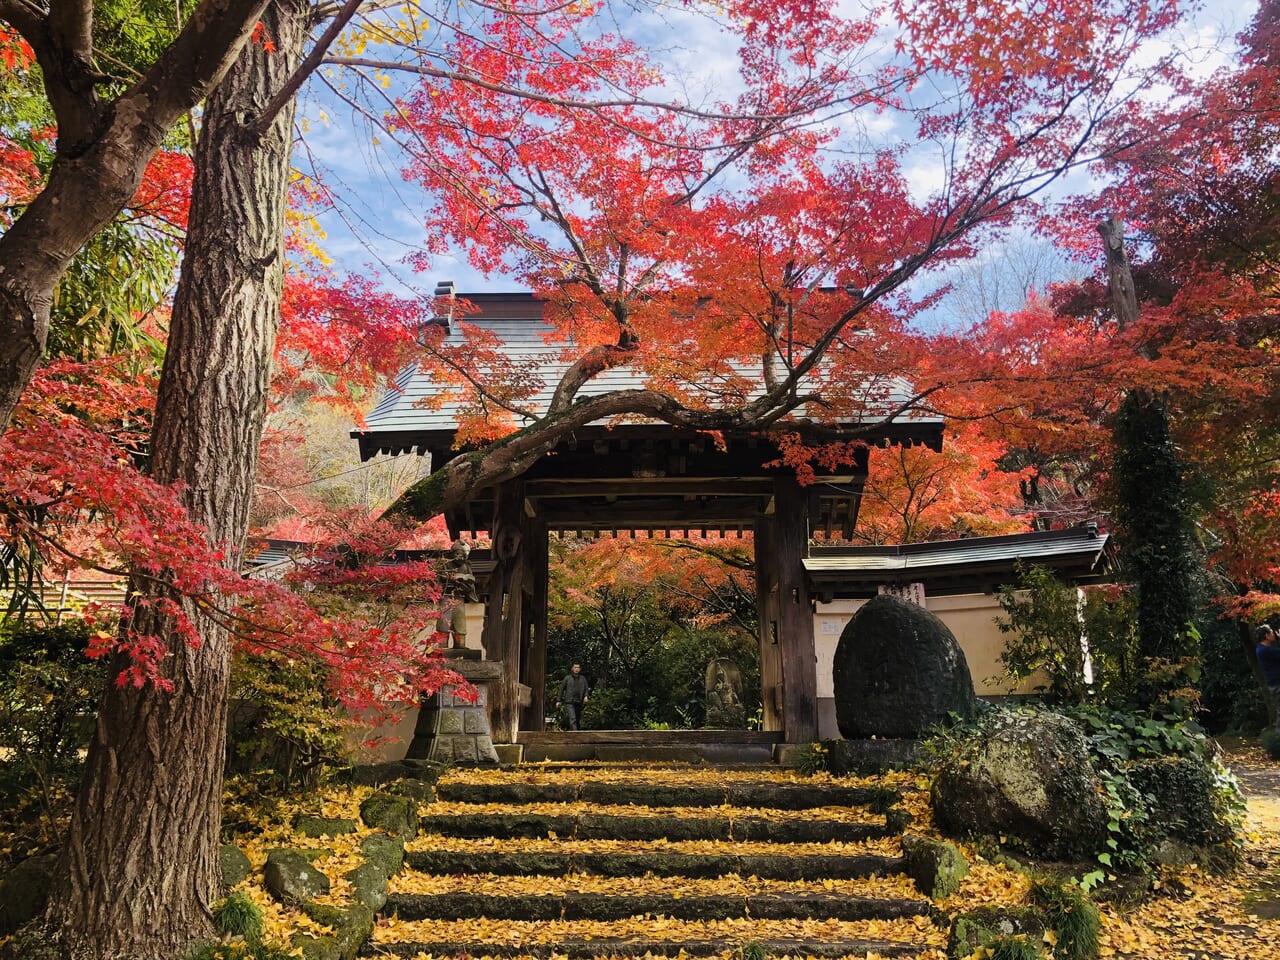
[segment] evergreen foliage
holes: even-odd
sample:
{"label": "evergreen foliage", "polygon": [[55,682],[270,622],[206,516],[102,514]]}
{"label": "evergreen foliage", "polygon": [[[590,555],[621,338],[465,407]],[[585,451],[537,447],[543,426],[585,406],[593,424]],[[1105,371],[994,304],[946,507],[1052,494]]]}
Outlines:
{"label": "evergreen foliage", "polygon": [[1094,960],[1099,954],[1101,921],[1098,909],[1086,892],[1075,884],[1063,884],[1055,880],[1043,879],[1032,885],[1031,901],[1044,910],[1048,927],[1056,931],[1057,937],[1054,953],[1057,960]]}
{"label": "evergreen foliage", "polygon": [[314,786],[325,764],[345,763],[347,758],[346,732],[349,725],[327,684],[325,668],[320,663],[266,652],[254,654],[238,654],[233,658],[231,686],[232,708],[228,719],[227,769],[230,774],[249,774],[272,781],[284,791],[301,783]]}
{"label": "evergreen foliage", "polygon": [[[55,826],[81,776],[80,751],[87,741],[106,673],[104,665],[84,656],[91,629],[82,620],[60,625],[11,627],[0,635],[0,808],[9,822],[5,831],[23,835],[19,820],[37,828],[40,836],[27,836],[34,848],[57,833]],[[11,851],[21,857],[23,850]]]}
{"label": "evergreen foliage", "polygon": [[[1034,566],[1021,570],[1016,586],[1003,586],[997,596],[1005,615],[996,622],[1007,638],[1001,657],[1005,678],[1019,683],[1034,675],[1041,675],[1048,681],[1039,687],[1054,703],[1104,702],[1118,704],[1133,700],[1139,671],[1132,593],[1107,589],[1088,590],[1082,600],[1076,589],[1061,583],[1048,569]],[[1085,667],[1086,644],[1093,682],[1086,682]]]}
{"label": "evergreen foliage", "polygon": [[214,907],[213,915],[214,927],[223,936],[239,936],[252,943],[260,942],[265,926],[265,919],[262,911],[244,892],[234,891]]}
{"label": "evergreen foliage", "polygon": [[1125,569],[1136,588],[1139,645],[1147,675],[1141,695],[1147,704],[1181,702],[1184,712],[1194,704],[1192,662],[1198,653],[1197,635],[1192,627],[1196,614],[1194,585],[1196,565],[1191,548],[1182,466],[1171,437],[1166,399],[1143,389],[1128,393],[1117,415],[1114,431],[1116,447],[1114,482]]}

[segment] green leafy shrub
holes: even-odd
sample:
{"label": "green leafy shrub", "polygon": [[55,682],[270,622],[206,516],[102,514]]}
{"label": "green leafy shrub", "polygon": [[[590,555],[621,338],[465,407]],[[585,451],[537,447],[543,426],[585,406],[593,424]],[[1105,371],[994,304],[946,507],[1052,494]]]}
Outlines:
{"label": "green leafy shrub", "polygon": [[1280,731],[1273,727],[1267,727],[1261,734],[1260,741],[1263,748],[1268,754],[1271,759],[1280,760]]}
{"label": "green leafy shrub", "polygon": [[949,721],[947,725],[931,728],[925,738],[921,742],[916,757],[915,766],[923,773],[936,773],[944,762],[963,749],[979,730],[983,722],[982,716],[968,720],[953,712],[949,714]]}
{"label": "green leafy shrub", "polygon": [[[1039,673],[1048,681],[1037,688],[1056,703],[1082,703],[1093,698],[1116,704],[1131,699],[1140,679],[1134,597],[1123,590],[1108,589],[1090,590],[1082,599],[1077,590],[1062,583],[1047,569],[1034,565],[1020,570],[1017,585],[1002,587],[997,597],[1005,616],[997,619],[998,628],[1008,636],[1000,658],[1006,679],[1019,683]],[[1086,650],[1093,682],[1086,680]]]}
{"label": "green leafy shrub", "polygon": [[1244,799],[1234,778],[1199,725],[1179,717],[1153,717],[1145,713],[1082,707],[1063,711],[1083,726],[1094,763],[1105,787],[1110,836],[1106,849],[1098,858],[1105,868],[1144,871],[1156,844],[1171,836],[1190,843],[1214,845],[1225,852],[1237,843],[1244,807]]}
{"label": "green leafy shrub", "polygon": [[795,768],[802,776],[813,776],[828,769],[828,748],[820,741],[801,745],[797,750],[795,756]]}
{"label": "green leafy shrub", "polygon": [[240,936],[251,942],[257,942],[261,940],[265,927],[265,919],[262,910],[243,892],[237,891],[231,893],[213,908],[213,920],[215,931],[224,936]]}
{"label": "green leafy shrub", "polygon": [[54,822],[67,806],[69,796],[79,782],[82,765],[80,753],[87,742],[106,675],[105,665],[86,659],[85,652],[91,629],[80,620],[56,626],[18,626],[0,633],[0,758],[0,804],[11,831],[16,831],[19,818],[33,810],[45,836],[55,835]]}
{"label": "green leafy shrub", "polygon": [[[1091,763],[1101,783],[1108,819],[1105,846],[1096,853],[1101,868],[1086,875],[1086,887],[1098,884],[1111,872],[1148,873],[1158,847],[1168,838],[1206,848],[1212,862],[1229,863],[1239,846],[1244,803],[1237,781],[1223,763],[1215,745],[1194,722],[1177,717],[1153,717],[1146,713],[1081,706],[1056,708],[1050,712],[1070,718],[1083,729]],[[962,756],[976,747],[974,728],[961,732],[945,731],[927,742],[926,762],[936,766],[939,757]],[[1010,711],[997,711],[983,722],[996,723]],[[1023,705],[1016,710],[1029,713],[1050,708]]]}
{"label": "green leafy shrub", "polygon": [[326,765],[348,765],[350,759],[346,736],[351,720],[338,708],[337,701],[328,690],[326,669],[320,664],[273,654],[237,655],[233,660],[231,682],[231,707],[228,722],[227,774],[248,774],[273,779],[278,789],[287,790],[299,785],[314,786]]}

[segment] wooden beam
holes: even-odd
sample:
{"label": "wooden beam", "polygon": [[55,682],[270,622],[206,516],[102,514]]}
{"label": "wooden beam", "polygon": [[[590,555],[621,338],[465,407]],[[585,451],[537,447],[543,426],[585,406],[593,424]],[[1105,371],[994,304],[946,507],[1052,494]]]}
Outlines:
{"label": "wooden beam", "polygon": [[772,479],[766,478],[710,477],[606,478],[599,479],[575,478],[529,480],[526,484],[526,495],[532,499],[561,498],[578,498],[592,496],[697,496],[712,493],[717,495],[768,496],[772,494]]}
{"label": "wooden beam", "polygon": [[619,500],[613,503],[601,503],[544,501],[538,515],[551,527],[572,529],[659,528],[752,522],[761,512],[761,500],[753,497],[710,497],[704,500],[690,501],[675,501],[660,499]]}
{"label": "wooden beam", "polygon": [[545,726],[546,706],[546,663],[548,632],[549,562],[549,534],[545,524],[535,523],[531,527],[530,560],[533,587],[530,614],[532,638],[524,658],[524,682],[530,689],[530,702],[523,712],[520,727],[524,730],[543,730]]}

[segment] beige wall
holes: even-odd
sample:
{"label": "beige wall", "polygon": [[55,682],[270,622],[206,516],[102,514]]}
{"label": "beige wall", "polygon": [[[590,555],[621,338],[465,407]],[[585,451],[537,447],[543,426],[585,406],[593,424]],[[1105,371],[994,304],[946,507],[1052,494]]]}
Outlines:
{"label": "beige wall", "polygon": [[[1017,686],[996,679],[1001,673],[999,657],[1005,641],[994,621],[1001,611],[995,595],[971,594],[972,595],[926,597],[926,608],[939,617],[953,633],[965,655],[977,694],[983,698],[1034,692],[1037,680],[1032,678]],[[834,710],[833,668],[836,647],[845,625],[866,600],[839,600],[818,604],[815,616],[815,642],[817,661],[817,694],[819,702],[819,736],[825,739],[839,737]]]}

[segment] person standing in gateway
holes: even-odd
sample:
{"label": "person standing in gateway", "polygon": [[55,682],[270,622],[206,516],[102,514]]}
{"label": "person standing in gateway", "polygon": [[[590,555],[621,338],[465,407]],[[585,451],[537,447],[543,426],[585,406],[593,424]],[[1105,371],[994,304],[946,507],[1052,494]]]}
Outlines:
{"label": "person standing in gateway", "polygon": [[574,731],[579,730],[579,719],[583,705],[589,700],[589,691],[587,679],[581,672],[581,667],[580,663],[573,663],[569,674],[564,679],[562,683],[557,707],[564,706],[568,730]]}
{"label": "person standing in gateway", "polygon": [[1257,645],[1255,651],[1259,666],[1272,698],[1276,728],[1280,731],[1280,646],[1276,646],[1276,633],[1269,624],[1263,623],[1256,628]]}

